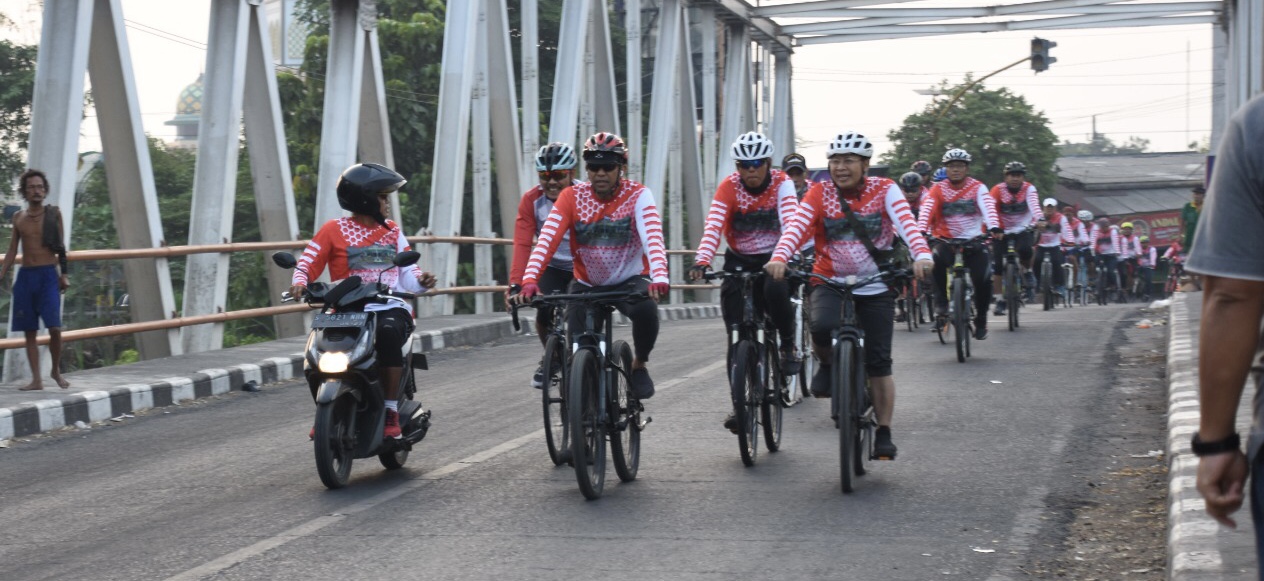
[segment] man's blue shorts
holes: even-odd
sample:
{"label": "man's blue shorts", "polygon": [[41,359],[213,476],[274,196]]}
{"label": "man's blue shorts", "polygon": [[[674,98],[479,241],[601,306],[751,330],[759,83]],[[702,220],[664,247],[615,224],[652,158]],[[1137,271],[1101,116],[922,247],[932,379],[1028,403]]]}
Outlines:
{"label": "man's blue shorts", "polygon": [[11,325],[11,331],[34,331],[39,329],[39,318],[43,319],[46,328],[58,328],[62,327],[61,316],[61,299],[58,268],[54,265],[31,267],[20,267],[13,287],[12,302],[13,306]]}

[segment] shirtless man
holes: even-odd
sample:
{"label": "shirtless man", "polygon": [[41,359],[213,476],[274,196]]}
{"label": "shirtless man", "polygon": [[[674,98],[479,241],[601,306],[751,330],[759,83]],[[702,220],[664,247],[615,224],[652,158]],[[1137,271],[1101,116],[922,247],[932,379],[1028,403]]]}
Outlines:
{"label": "shirtless man", "polygon": [[[13,287],[12,299],[13,303],[11,330],[24,332],[26,350],[33,378],[31,382],[19,390],[27,391],[43,389],[40,371],[37,335],[40,317],[49,331],[49,349],[52,363],[51,378],[64,390],[70,384],[62,376],[60,366],[62,349],[60,296],[69,286],[65,250],[63,245],[64,231],[60,212],[56,207],[43,205],[49,190],[44,172],[32,169],[22,173],[19,183],[21,192],[29,207],[17,213],[12,219],[13,234],[0,271],[0,286],[7,286],[7,276],[15,261],[20,241],[23,256],[22,264]],[[45,237],[45,230],[53,227],[57,230]]]}

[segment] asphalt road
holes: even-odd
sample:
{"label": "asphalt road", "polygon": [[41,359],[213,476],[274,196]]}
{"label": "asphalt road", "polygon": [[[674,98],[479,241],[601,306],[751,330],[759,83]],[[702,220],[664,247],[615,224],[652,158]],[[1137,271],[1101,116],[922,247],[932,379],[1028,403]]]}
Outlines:
{"label": "asphalt road", "polygon": [[899,460],[873,464],[853,495],[839,492],[836,439],[825,400],[810,400],[786,411],[782,452],[760,454],[756,467],[742,467],[735,437],[720,426],[728,407],[722,363],[723,334],[719,320],[665,322],[650,368],[661,390],[646,406],[654,420],[643,435],[639,480],[620,485],[611,468],[602,500],[584,501],[570,468],[549,463],[540,431],[538,393],[527,385],[539,348],[534,337],[435,353],[419,379],[422,399],[435,413],[434,426],[401,471],[385,472],[374,458],[357,461],[349,488],[328,492],[315,474],[308,434],[313,408],[305,387],[289,382],[90,430],[33,439],[0,452],[0,579],[552,579],[577,577],[659,579],[1018,579],[1027,548],[1043,527],[1059,526],[1044,501],[1051,495],[1075,494],[1066,466],[1086,430],[1107,416],[1097,404],[1108,391],[1108,340],[1129,306],[1110,306],[1045,312],[1026,310],[1022,330],[1010,334],[996,318],[990,340],[975,343],[974,357],[963,365],[925,329],[913,335],[897,327],[895,357],[898,395],[894,431]]}

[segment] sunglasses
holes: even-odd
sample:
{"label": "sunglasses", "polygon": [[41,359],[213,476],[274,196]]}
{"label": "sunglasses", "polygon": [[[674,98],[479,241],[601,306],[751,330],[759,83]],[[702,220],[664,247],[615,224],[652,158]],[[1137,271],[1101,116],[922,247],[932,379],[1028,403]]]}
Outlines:
{"label": "sunglasses", "polygon": [[607,173],[616,171],[619,168],[620,164],[612,162],[608,162],[602,163],[596,162],[586,164],[587,171],[592,172],[598,172]]}
{"label": "sunglasses", "polygon": [[764,166],[766,159],[759,159],[757,160],[740,160],[736,162],[737,166],[742,169],[757,169]]}
{"label": "sunglasses", "polygon": [[549,181],[559,181],[559,182],[567,180],[570,172],[567,170],[553,170],[549,171],[539,171],[538,174],[540,182]]}

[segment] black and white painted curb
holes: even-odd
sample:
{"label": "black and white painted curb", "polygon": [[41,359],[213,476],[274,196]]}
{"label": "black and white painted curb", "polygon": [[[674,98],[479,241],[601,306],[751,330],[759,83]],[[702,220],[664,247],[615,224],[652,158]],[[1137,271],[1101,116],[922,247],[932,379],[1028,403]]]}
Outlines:
{"label": "black and white painted curb", "polygon": [[[69,394],[58,399],[46,399],[0,409],[0,441],[52,431],[81,422],[88,423],[104,421],[141,410],[177,405],[187,401],[219,395],[238,390],[251,381],[258,385],[284,381],[302,376],[303,354],[299,352],[256,362],[221,368],[199,370],[186,376],[160,378],[151,383],[119,385],[110,389]],[[414,349],[424,353],[451,347],[478,345],[515,335],[510,321],[507,317],[502,320],[475,322],[443,328],[420,330],[413,334]],[[719,305],[660,306],[660,320],[673,320],[715,318],[720,316]]]}
{"label": "black and white painted curb", "polygon": [[[1201,309],[1198,295],[1182,294],[1170,304],[1169,341],[1167,359],[1169,394],[1167,454],[1169,459],[1169,499],[1168,578],[1174,581],[1214,580],[1236,578],[1237,572],[1228,576],[1222,548],[1239,549],[1241,542],[1229,542],[1226,536],[1244,534],[1222,527],[1205,512],[1205,503],[1196,489],[1198,458],[1191,452],[1190,441],[1199,424],[1197,332],[1198,320],[1191,321],[1191,309]],[[1250,404],[1248,396],[1239,409],[1237,424],[1241,426],[1250,424]],[[1239,527],[1249,528],[1249,514],[1238,513]]]}

